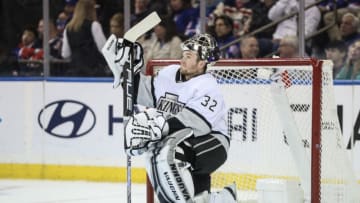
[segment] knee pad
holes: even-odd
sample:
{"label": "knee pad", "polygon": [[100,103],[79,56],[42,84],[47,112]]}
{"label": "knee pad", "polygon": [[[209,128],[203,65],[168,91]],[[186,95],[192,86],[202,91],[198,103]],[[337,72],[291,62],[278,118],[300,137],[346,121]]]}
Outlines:
{"label": "knee pad", "polygon": [[183,203],[192,202],[194,195],[194,187],[190,170],[190,164],[186,162],[179,160],[175,159],[175,152],[179,143],[189,137],[193,134],[192,130],[188,129],[183,129],[172,134],[165,138],[161,143],[161,145],[156,147],[152,151],[147,152],[146,161],[146,170],[151,182],[160,202],[170,202]]}

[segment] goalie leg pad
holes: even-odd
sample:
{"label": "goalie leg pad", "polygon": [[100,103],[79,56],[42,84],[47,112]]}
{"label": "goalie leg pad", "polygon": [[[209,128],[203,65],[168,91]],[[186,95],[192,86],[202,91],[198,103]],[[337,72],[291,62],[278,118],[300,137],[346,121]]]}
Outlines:
{"label": "goalie leg pad", "polygon": [[161,203],[169,202],[184,203],[192,203],[194,195],[194,187],[190,170],[190,164],[179,160],[175,160],[175,154],[176,148],[180,143],[193,134],[193,131],[189,129],[183,129],[172,134],[167,137],[162,141],[157,144],[159,145],[154,145],[152,150],[147,152],[146,163],[146,169],[151,182],[156,193]]}

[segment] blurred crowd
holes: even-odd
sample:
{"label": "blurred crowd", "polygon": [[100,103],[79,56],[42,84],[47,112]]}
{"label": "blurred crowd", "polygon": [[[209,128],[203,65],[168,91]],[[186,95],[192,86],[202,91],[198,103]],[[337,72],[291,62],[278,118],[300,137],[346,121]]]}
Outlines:
{"label": "blurred crowd", "polygon": [[[43,76],[43,66],[42,62],[44,57],[43,43],[44,29],[46,25],[49,30],[49,44],[51,60],[50,76],[97,77],[104,77],[111,76],[104,59],[100,52],[108,37],[112,34],[122,38],[124,31],[123,0],[50,0],[50,19],[48,25],[43,24],[41,0],[28,0],[26,1],[3,1],[0,5],[1,14],[0,33],[0,76]],[[299,57],[298,49],[298,17],[293,14],[299,11],[299,0],[208,0],[206,4],[206,31],[215,37],[221,50],[222,58],[245,59],[264,58],[277,56],[281,58],[290,58]],[[332,60],[334,64],[334,79],[360,79],[360,0],[325,0],[318,3],[314,0],[305,0],[305,6],[314,5],[305,11],[305,23],[304,32],[306,37],[305,48],[307,57]],[[146,62],[152,59],[167,58],[176,59],[181,57],[180,43],[200,31],[200,0],[132,0],[130,25],[134,25],[153,11],[157,11],[162,20],[157,26],[139,39],[144,49],[144,58]],[[329,27],[325,32],[317,32],[324,27]],[[268,25],[275,22],[280,22],[270,27]]]}

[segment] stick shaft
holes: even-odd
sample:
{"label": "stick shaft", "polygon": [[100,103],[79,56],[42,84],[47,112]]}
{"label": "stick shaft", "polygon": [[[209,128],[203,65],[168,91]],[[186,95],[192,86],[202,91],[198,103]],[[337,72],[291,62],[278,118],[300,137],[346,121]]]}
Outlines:
{"label": "stick shaft", "polygon": [[[125,126],[129,119],[129,117],[133,115],[134,106],[133,87],[134,72],[133,69],[133,45],[130,50],[130,63],[126,63],[124,66],[123,74],[124,73],[123,100],[124,128],[124,133],[125,131]],[[131,158],[128,154],[127,157],[127,203],[131,203],[131,167],[132,163]],[[125,135],[124,138],[125,140]]]}

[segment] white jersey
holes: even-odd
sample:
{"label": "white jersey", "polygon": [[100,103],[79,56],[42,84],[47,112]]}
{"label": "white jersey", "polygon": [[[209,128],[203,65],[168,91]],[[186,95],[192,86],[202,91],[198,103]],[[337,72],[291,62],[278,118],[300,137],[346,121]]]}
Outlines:
{"label": "white jersey", "polygon": [[[157,76],[153,78],[150,83],[142,79],[142,84],[139,85],[138,100],[137,98],[138,103],[149,106],[148,102],[140,102],[147,100],[152,97],[154,105],[159,111],[163,112],[166,117],[176,117],[184,126],[192,128],[195,136],[205,135],[211,133],[217,133],[227,136],[227,128],[226,119],[227,113],[223,97],[219,89],[218,90],[216,79],[210,74],[204,74],[194,77],[187,81],[179,81],[180,73],[179,71],[180,65],[171,65],[159,71]],[[151,87],[145,87],[147,83],[147,86],[151,85]]]}

